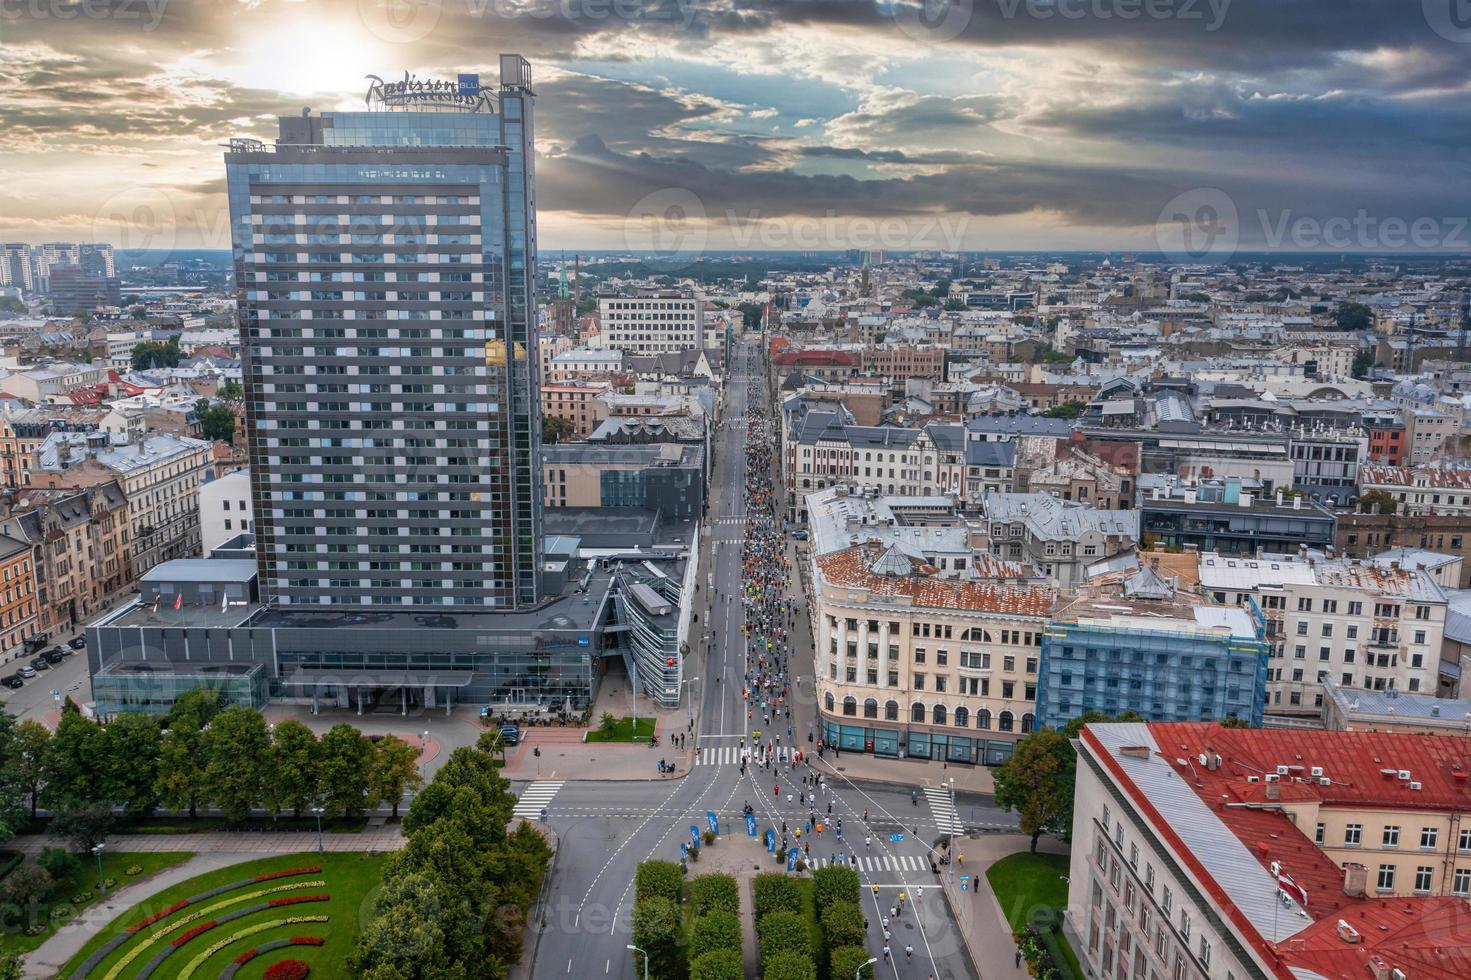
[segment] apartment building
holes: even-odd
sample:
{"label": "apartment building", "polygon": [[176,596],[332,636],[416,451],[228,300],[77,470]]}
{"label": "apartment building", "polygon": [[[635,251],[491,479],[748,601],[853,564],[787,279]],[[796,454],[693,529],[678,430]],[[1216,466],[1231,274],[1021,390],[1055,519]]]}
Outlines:
{"label": "apartment building", "polygon": [[908,379],[945,380],[946,348],[937,346],[886,345],[867,348],[862,354],[862,369],[865,374],[886,379],[892,384],[900,385]]}
{"label": "apartment building", "polygon": [[576,438],[585,439],[609,416],[609,407],[605,396],[612,392],[612,386],[606,382],[577,381],[541,385],[541,409],[543,416],[562,420],[569,424]]}
{"label": "apartment building", "polygon": [[12,374],[5,379],[5,391],[32,403],[37,404],[64,397],[68,392],[93,386],[106,379],[102,368],[88,364],[66,363],[55,363]]}
{"label": "apartment building", "polygon": [[242,533],[253,533],[254,529],[250,504],[250,469],[240,469],[202,482],[198,489],[198,503],[201,551],[204,555]]}
{"label": "apartment building", "polygon": [[642,290],[635,296],[599,296],[600,332],[590,346],[610,348],[633,354],[646,354],[721,346],[724,339],[715,331],[707,334],[704,299],[688,290]]}
{"label": "apartment building", "polygon": [[1065,501],[1079,502],[1103,510],[1133,509],[1135,504],[1135,490],[1133,475],[1123,468],[1112,466],[1099,457],[1076,447],[1069,447],[1063,456],[1029,473],[1026,489],[1035,492],[1045,492]]}
{"label": "apartment building", "polygon": [[1063,500],[1048,493],[996,493],[984,493],[980,500],[980,512],[991,553],[1002,560],[1030,563],[1064,590],[1071,590],[1084,580],[1083,567],[1134,546],[1139,536],[1139,512],[1134,510],[1104,510],[1074,501]]}
{"label": "apartment building", "polygon": [[622,350],[583,347],[566,351],[551,358],[547,374],[542,376],[546,383],[560,383],[580,379],[605,379],[622,372],[624,357]]}
{"label": "apartment building", "polygon": [[114,473],[126,499],[129,530],[127,557],[133,576],[140,576],[161,561],[199,554],[201,549],[198,489],[212,463],[212,445],[207,441],[161,434],[130,445],[116,447],[96,454],[96,461]]}
{"label": "apartment building", "polygon": [[1217,724],[1089,724],[1079,740],[1065,928],[1089,975],[1207,980],[1369,978],[1373,980],[1461,980],[1471,959],[1471,920],[1464,912],[1471,892],[1471,827],[1462,828],[1462,815],[1471,809],[1463,750],[1455,739],[1399,734],[1224,728]]}
{"label": "apartment building", "polygon": [[1355,559],[1317,560],[1265,554],[1255,558],[1203,554],[1200,559],[1201,590],[1211,601],[1233,606],[1251,600],[1271,624],[1267,711],[1277,715],[1316,716],[1322,711],[1322,684],[1329,680],[1347,689],[1433,694],[1441,692],[1441,664],[1448,596],[1429,571],[1393,563],[1383,566]]}
{"label": "apartment building", "polygon": [[36,583],[32,548],[27,542],[9,535],[0,534],[0,587],[3,600],[0,604],[0,664],[19,658],[27,652],[26,641],[36,632],[37,612]]}
{"label": "apartment building", "polygon": [[1411,465],[1427,463],[1440,454],[1447,438],[1456,432],[1456,420],[1441,412],[1426,409],[1406,408],[1404,414],[1406,425],[1406,441]]}
{"label": "apartment building", "polygon": [[1464,464],[1446,462],[1423,465],[1399,466],[1370,465],[1363,467],[1360,476],[1360,493],[1383,492],[1394,498],[1397,514],[1404,515],[1454,514],[1459,515],[1471,514],[1471,467]]}

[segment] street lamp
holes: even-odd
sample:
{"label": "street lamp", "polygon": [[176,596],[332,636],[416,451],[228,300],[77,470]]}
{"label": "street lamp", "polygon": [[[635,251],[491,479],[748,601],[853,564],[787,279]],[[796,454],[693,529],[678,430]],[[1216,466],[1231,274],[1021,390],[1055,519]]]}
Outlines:
{"label": "street lamp", "polygon": [[955,877],[954,858],[955,854],[954,841],[955,824],[958,817],[958,811],[955,805],[955,780],[953,776],[949,777],[950,805],[951,810],[949,818],[949,851],[952,862],[950,872],[950,877],[953,883]]}
{"label": "street lamp", "polygon": [[[687,711],[687,720],[692,724],[692,693],[686,691]],[[686,678],[681,684],[688,685],[701,680],[697,676],[696,678]]]}
{"label": "street lamp", "polygon": [[649,970],[648,965],[649,955],[646,951],[632,944],[628,944],[626,948],[631,951],[639,952],[644,956],[643,965],[644,980],[649,980]]}
{"label": "street lamp", "polygon": [[105,843],[98,843],[91,849],[96,856],[98,868],[98,888],[102,895],[106,896],[106,887],[103,872],[103,852],[105,847]]}
{"label": "street lamp", "polygon": [[861,980],[861,975],[864,969],[876,963],[878,958],[874,957],[869,959],[866,963],[862,964],[855,972],[855,980]]}
{"label": "street lamp", "polygon": [[324,853],[324,846],[322,826],[323,807],[319,806],[314,806],[313,811],[316,818],[319,842],[319,854]]}

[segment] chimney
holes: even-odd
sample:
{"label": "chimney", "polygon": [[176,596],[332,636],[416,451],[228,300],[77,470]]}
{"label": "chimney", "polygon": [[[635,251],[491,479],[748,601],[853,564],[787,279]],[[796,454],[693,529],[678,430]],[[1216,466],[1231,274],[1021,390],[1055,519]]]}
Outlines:
{"label": "chimney", "polygon": [[1356,863],[1349,863],[1344,866],[1344,894],[1349,897],[1364,897],[1366,893],[1367,877],[1367,869],[1365,865]]}
{"label": "chimney", "polygon": [[1265,793],[1267,801],[1280,801],[1281,797],[1281,786],[1280,781],[1275,781],[1265,783]]}

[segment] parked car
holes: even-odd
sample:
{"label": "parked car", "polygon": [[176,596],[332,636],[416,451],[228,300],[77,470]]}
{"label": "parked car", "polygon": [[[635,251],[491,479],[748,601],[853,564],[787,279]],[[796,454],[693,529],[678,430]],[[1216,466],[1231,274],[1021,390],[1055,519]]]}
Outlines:
{"label": "parked car", "polygon": [[64,659],[65,655],[63,648],[57,647],[42,654],[42,658],[52,665],[60,664]]}
{"label": "parked car", "polygon": [[86,645],[85,637],[79,636],[67,642],[67,646],[74,651],[85,649]]}
{"label": "parked car", "polygon": [[514,746],[520,743],[521,737],[520,731],[518,725],[502,725],[499,730],[504,742],[508,746]]}
{"label": "parked car", "polygon": [[39,671],[50,670],[51,664],[46,660],[44,656],[39,656],[30,660],[29,665],[33,668]]}
{"label": "parked car", "polygon": [[799,529],[792,531],[792,539],[800,541],[806,541],[809,537],[809,532],[804,529]]}
{"label": "parked car", "polygon": [[35,668],[29,665],[20,666],[18,673],[23,678],[34,678],[37,674]]}
{"label": "parked car", "polygon": [[23,687],[24,681],[19,673],[13,673],[0,678],[0,684],[13,689],[17,689]]}

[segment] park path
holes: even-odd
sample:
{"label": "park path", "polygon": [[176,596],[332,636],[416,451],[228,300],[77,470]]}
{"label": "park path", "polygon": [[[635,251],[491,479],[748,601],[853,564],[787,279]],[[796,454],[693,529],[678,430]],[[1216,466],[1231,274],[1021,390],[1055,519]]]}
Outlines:
{"label": "park path", "polygon": [[[25,958],[25,975],[29,978],[49,978],[57,975],[63,966],[97,933],[126,909],[183,881],[249,859],[238,854],[205,852],[142,880],[128,883],[114,890],[107,898],[88,907],[68,922]],[[183,845],[157,848],[155,850],[195,850]],[[115,844],[121,837],[109,842],[110,849],[123,850]],[[186,835],[190,837],[203,837],[212,835]]]}
{"label": "park path", "polygon": [[[185,851],[203,854],[239,855],[244,857],[314,851],[318,849],[318,836],[311,832],[208,831],[199,833],[114,835],[107,840],[108,852],[146,852]],[[391,827],[354,833],[324,833],[320,839],[322,850],[335,852],[380,851],[397,850],[405,844],[398,824]],[[24,835],[8,841],[6,847],[31,855],[39,854],[43,847],[58,846],[58,841],[45,835]]]}

